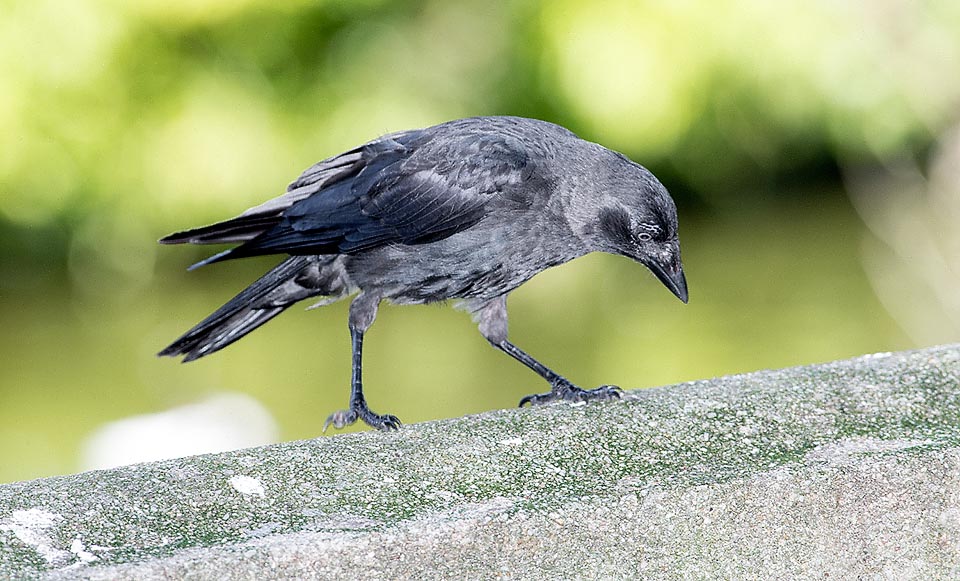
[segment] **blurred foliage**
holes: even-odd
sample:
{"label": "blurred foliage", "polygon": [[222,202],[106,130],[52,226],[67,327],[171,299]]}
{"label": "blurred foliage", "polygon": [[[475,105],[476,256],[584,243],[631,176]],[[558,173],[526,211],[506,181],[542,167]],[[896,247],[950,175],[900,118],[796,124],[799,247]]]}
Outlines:
{"label": "blurred foliage", "polygon": [[[640,268],[609,257],[591,257],[540,276],[512,300],[515,340],[578,381],[643,385],[909,346],[873,296],[860,268],[856,245],[862,230],[839,187],[839,165],[925,156],[938,134],[957,117],[960,79],[960,4],[949,0],[833,2],[561,0],[460,1],[308,0],[0,0],[0,313],[5,329],[0,346],[0,480],[73,470],[77,441],[101,421],[195,398],[200,390],[235,389],[251,392],[276,411],[287,438],[313,436],[326,413],[345,402],[349,360],[341,303],[318,316],[286,316],[225,353],[184,368],[151,355],[272,263],[263,259],[185,275],[181,268],[208,250],[156,248],[155,239],[172,230],[228,217],[277,193],[308,164],[383,133],[470,115],[513,114],[550,119],[635,158],[659,175],[681,202],[681,226],[691,285],[691,306],[674,305]],[[486,347],[462,314],[428,308],[387,309],[371,335],[367,374],[373,407],[412,421],[505,406],[540,386],[528,372]]]}
{"label": "blurred foliage", "polygon": [[952,343],[960,337],[960,231],[957,227],[960,222],[960,124],[943,135],[935,150],[928,168],[922,168],[914,160],[900,158],[879,166],[849,168],[846,172],[849,192],[858,212],[870,231],[864,242],[864,267],[879,298],[916,344]]}

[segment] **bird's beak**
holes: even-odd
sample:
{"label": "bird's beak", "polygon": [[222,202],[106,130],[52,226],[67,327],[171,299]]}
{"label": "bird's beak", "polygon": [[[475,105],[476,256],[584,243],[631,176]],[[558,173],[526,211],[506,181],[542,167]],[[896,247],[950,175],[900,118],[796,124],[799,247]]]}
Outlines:
{"label": "bird's beak", "polygon": [[654,258],[642,261],[666,287],[685,304],[688,302],[688,291],[684,271],[679,257],[679,253],[676,253],[665,259],[660,259]]}

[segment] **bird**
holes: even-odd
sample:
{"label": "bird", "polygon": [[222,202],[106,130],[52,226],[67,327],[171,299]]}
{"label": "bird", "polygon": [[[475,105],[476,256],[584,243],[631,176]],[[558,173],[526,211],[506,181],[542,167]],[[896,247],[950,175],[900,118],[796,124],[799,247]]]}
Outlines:
{"label": "bird", "polygon": [[318,307],[352,296],[347,320],[353,349],[349,407],[330,414],[323,426],[339,429],[360,421],[377,430],[397,430],[402,424],[395,415],[374,413],[367,404],[362,383],[362,343],[383,301],[403,305],[456,300],[456,306],[471,313],[483,337],[496,348],[522,363],[549,383],[550,391],[521,398],[520,407],[558,401],[581,402],[620,399],[621,389],[613,384],[583,390],[508,340],[508,294],[543,270],[596,251],[625,256],[647,267],[663,285],[685,304],[688,300],[687,282],[681,260],[676,205],[665,187],[650,171],[618,152],[583,139],[560,125],[540,120],[509,116],[482,116],[454,120],[429,127],[387,134],[310,166],[280,195],[225,221],[170,234],[158,241],[163,244],[239,244],[193,265],[191,269],[231,259],[264,255],[285,255],[281,262],[160,352],[160,356],[182,356],[185,363],[212,354],[242,338],[299,301],[319,297]]}

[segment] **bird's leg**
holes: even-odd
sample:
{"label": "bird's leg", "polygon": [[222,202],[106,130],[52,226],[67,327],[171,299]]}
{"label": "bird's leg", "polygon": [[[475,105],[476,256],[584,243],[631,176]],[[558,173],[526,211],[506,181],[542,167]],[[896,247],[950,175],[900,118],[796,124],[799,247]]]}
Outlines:
{"label": "bird's leg", "polygon": [[590,390],[582,389],[538,361],[507,339],[508,327],[506,305],[506,296],[504,295],[489,302],[477,312],[478,325],[481,332],[491,344],[531,369],[551,384],[551,391],[547,393],[529,395],[521,399],[519,406],[527,404],[536,405],[558,400],[577,402],[595,400],[620,399],[621,391],[618,386],[606,385]]}
{"label": "bird's leg", "polygon": [[380,415],[371,411],[367,405],[362,389],[362,351],[363,337],[366,330],[372,323],[376,315],[379,297],[362,293],[351,303],[350,314],[350,328],[352,343],[352,374],[350,404],[349,409],[336,411],[328,417],[324,425],[324,432],[330,424],[339,429],[354,423],[359,419],[368,425],[382,431],[397,430],[401,424],[398,418],[392,415]]}
{"label": "bird's leg", "polygon": [[553,371],[507,340],[503,340],[493,345],[537,373],[551,384],[551,391],[547,393],[528,395],[521,399],[519,406],[527,404],[535,405],[560,400],[575,402],[598,400],[620,399],[621,391],[617,386],[607,385],[588,390],[580,388],[562,376]]}

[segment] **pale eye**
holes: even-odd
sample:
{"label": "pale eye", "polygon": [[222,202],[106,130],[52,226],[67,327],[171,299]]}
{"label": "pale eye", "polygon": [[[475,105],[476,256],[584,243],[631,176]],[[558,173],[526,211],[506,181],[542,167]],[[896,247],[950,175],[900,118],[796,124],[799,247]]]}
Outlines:
{"label": "pale eye", "polygon": [[661,231],[660,227],[655,224],[649,223],[640,223],[635,230],[635,234],[637,241],[646,242],[659,238]]}

